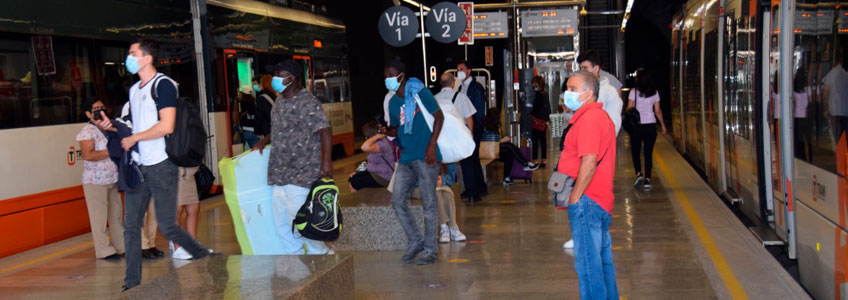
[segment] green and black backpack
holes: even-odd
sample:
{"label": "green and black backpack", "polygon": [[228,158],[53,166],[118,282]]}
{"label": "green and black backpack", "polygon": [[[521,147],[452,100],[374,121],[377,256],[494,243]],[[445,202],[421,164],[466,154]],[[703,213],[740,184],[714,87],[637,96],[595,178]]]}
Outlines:
{"label": "green and black backpack", "polygon": [[339,190],[332,179],[327,179],[321,178],[314,182],[312,186],[308,197],[298,212],[294,220],[293,225],[299,231],[302,236],[313,240],[326,241],[333,241],[338,239],[342,226],[342,215],[338,199]]}

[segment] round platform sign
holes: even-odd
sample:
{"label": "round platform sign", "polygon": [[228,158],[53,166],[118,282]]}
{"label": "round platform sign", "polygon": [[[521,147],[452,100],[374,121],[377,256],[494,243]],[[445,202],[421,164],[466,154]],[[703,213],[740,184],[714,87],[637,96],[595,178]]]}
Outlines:
{"label": "round platform sign", "polygon": [[440,2],[433,6],[426,17],[425,26],[432,39],[441,43],[451,43],[456,41],[465,32],[466,21],[465,12],[455,4],[450,2]]}
{"label": "round platform sign", "polygon": [[412,10],[403,6],[394,6],[385,10],[380,16],[378,23],[378,30],[381,37],[387,44],[396,47],[401,47],[409,44],[416,38],[416,34],[419,33],[419,22]]}

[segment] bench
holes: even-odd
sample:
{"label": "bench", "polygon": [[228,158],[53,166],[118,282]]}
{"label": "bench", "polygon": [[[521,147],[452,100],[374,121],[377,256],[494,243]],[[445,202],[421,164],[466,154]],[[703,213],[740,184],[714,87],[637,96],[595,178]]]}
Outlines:
{"label": "bench", "polygon": [[149,282],[128,290],[120,296],[124,299],[354,299],[354,268],[352,255],[250,255],[246,256],[236,255],[214,255],[193,262],[180,268],[171,271]]}

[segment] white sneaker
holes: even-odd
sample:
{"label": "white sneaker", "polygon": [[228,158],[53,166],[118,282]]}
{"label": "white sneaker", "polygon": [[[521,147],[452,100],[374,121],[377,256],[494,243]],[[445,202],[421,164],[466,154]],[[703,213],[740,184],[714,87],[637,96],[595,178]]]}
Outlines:
{"label": "white sneaker", "polygon": [[447,225],[442,224],[440,227],[440,234],[439,243],[449,243],[451,239],[451,233]]}
{"label": "white sneaker", "polygon": [[169,241],[169,251],[172,253],[174,253],[175,249],[174,244],[172,241]]}
{"label": "white sneaker", "polygon": [[457,228],[459,227],[451,227],[450,230],[450,239],[458,242],[466,240],[466,236]]}
{"label": "white sneaker", "polygon": [[642,175],[638,175],[634,183],[634,187],[638,187],[643,184],[644,180],[644,177]]}
{"label": "white sneaker", "polygon": [[566,249],[572,249],[574,248],[574,244],[573,239],[570,240],[564,243],[563,248]]}
{"label": "white sneaker", "polygon": [[176,250],[172,252],[172,258],[175,259],[185,260],[189,260],[193,258],[194,257],[183,248],[185,247],[181,247],[176,249]]}

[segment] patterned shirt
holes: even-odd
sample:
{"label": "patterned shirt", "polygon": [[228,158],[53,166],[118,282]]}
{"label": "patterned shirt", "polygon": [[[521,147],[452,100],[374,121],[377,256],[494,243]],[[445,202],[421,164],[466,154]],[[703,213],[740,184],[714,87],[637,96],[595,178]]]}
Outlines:
{"label": "patterned shirt", "polygon": [[277,186],[294,185],[309,188],[315,180],[319,179],[322,157],[321,140],[318,130],[331,127],[318,99],[305,89],[301,89],[292,99],[284,99],[278,95],[271,113],[271,151],[268,172],[268,184]]}
{"label": "patterned shirt", "polygon": [[[84,161],[84,168],[82,176],[82,184],[91,184],[106,185],[118,182],[118,168],[109,157],[98,161]],[[93,140],[95,145],[94,151],[107,150],[107,137],[94,125],[88,122],[76,136],[76,141]]]}

